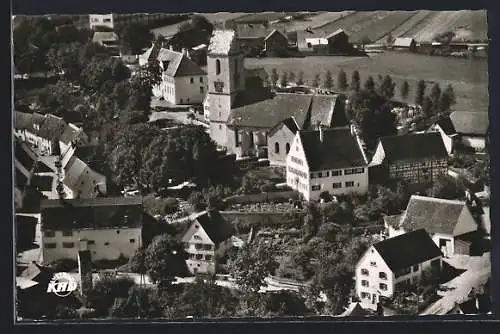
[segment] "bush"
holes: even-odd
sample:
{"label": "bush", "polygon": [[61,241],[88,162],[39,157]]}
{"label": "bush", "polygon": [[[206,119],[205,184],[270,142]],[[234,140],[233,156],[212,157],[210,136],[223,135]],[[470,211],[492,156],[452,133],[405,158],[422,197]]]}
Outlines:
{"label": "bush", "polygon": [[174,213],[177,211],[179,207],[179,203],[177,199],[170,197],[165,200],[163,211],[163,214],[166,215]]}
{"label": "bush", "polygon": [[276,190],[275,184],[271,182],[267,181],[267,182],[260,186],[261,193],[262,192],[272,192]]}

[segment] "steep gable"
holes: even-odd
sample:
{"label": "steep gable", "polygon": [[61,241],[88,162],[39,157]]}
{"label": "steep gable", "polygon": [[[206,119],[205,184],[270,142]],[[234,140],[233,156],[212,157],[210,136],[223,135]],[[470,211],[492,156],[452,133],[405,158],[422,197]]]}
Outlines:
{"label": "steep gable", "polygon": [[380,138],[380,142],[384,149],[385,157],[386,161],[390,162],[405,161],[417,161],[427,159],[443,159],[448,157],[447,151],[440,134],[438,133],[433,132],[429,133],[413,134],[390,136]]}

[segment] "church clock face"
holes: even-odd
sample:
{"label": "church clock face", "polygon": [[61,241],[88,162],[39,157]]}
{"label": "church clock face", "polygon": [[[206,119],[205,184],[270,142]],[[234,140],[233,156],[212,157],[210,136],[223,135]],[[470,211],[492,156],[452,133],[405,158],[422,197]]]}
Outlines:
{"label": "church clock face", "polygon": [[221,93],[222,93],[224,85],[224,82],[223,82],[219,80],[214,82],[214,88],[216,92]]}

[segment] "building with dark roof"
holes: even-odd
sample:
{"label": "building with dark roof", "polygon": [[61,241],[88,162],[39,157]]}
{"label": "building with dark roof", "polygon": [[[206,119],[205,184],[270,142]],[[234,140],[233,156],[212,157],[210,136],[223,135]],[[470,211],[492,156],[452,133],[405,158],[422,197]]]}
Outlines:
{"label": "building with dark roof", "polygon": [[322,28],[317,29],[308,29],[297,32],[297,42],[298,50],[302,52],[311,52],[317,54],[345,54],[351,52],[353,48],[351,43],[349,43],[349,37],[343,29],[338,29],[333,31]]}
{"label": "building with dark roof", "polygon": [[298,131],[287,157],[287,184],[303,194],[306,200],[316,200],[320,198],[322,193],[327,192],[333,195],[339,195],[351,193],[362,194],[368,192],[368,161],[359,139],[352,127],[344,127],[324,129],[321,125],[317,131]]}
{"label": "building with dark roof", "polygon": [[425,229],[442,252],[444,256],[450,256],[456,253],[462,253],[462,251],[457,252],[456,243],[471,243],[477,233],[478,226],[466,202],[455,200],[450,200],[414,195],[412,195],[405,211],[388,229],[388,234],[390,238],[412,231],[419,229]]}
{"label": "building with dark roof", "polygon": [[291,147],[291,145],[299,128],[298,124],[292,116],[276,124],[268,133],[267,136],[267,142],[271,145],[270,149],[268,149],[267,154],[270,164],[277,165],[286,165],[286,159]]}
{"label": "building with dark roof", "polygon": [[449,154],[453,153],[453,149],[459,139],[459,136],[456,131],[452,121],[451,121],[450,117],[443,117],[435,123],[428,128],[426,132],[437,132],[440,134],[444,144],[448,153]]}
{"label": "building with dark roof", "polygon": [[144,54],[139,57],[139,61],[142,66],[153,60],[158,61],[162,72],[162,79],[161,83],[153,87],[153,94],[157,97],[165,100],[174,105],[195,104],[201,104],[205,97],[207,90],[207,73],[194,61],[189,58],[186,51],[178,52],[171,49],[161,48],[157,42],[151,46]]}
{"label": "building with dark roof", "polygon": [[440,134],[433,132],[428,133],[412,134],[393,136],[389,136],[380,138],[375,152],[370,163],[370,178],[378,182],[383,182],[389,179],[398,180],[402,180],[412,185],[416,189],[432,185],[437,179],[447,173],[448,154]]}
{"label": "building with dark roof", "polygon": [[16,208],[22,208],[27,189],[31,184],[34,173],[37,166],[37,156],[29,146],[18,139],[14,139],[14,201]]}
{"label": "building with dark roof", "polygon": [[424,272],[431,270],[441,270],[442,253],[424,229],[420,229],[375,243],[369,248],[357,263],[355,273],[356,281],[355,285],[356,295],[360,298],[363,305],[368,305],[375,310],[381,297],[391,298],[395,292],[400,291],[406,287],[417,284],[421,279]]}
{"label": "building with dark roof", "polygon": [[208,210],[200,213],[193,217],[191,224],[182,237],[182,241],[187,255],[186,263],[190,272],[194,274],[214,274],[216,271],[216,254],[219,256],[223,255],[232,245],[232,240],[231,238],[234,233],[232,226],[221,216],[219,212],[212,210]]}
{"label": "building with dark roof", "polygon": [[79,250],[89,250],[93,260],[115,260],[122,257],[130,258],[140,246],[143,217],[142,197],[101,197],[92,199],[42,200],[41,205],[41,224],[42,236],[41,240],[42,254],[42,263],[49,263],[61,259],[70,259],[77,260]]}
{"label": "building with dark roof", "polygon": [[64,166],[64,176],[63,183],[65,187],[65,192],[69,198],[94,198],[107,193],[107,184],[106,177],[90,168],[88,164],[75,155],[74,155],[69,158],[68,162]]}
{"label": "building with dark roof", "polygon": [[456,133],[460,136],[460,140],[463,145],[474,149],[477,151],[483,151],[486,147],[486,141],[489,134],[489,117],[488,113],[478,112],[473,112],[455,111],[450,114],[450,119],[453,124]]}
{"label": "building with dark roof", "polygon": [[288,38],[286,34],[274,28],[264,39],[264,49],[266,56],[271,57],[284,57],[288,55],[288,48],[289,42]]}

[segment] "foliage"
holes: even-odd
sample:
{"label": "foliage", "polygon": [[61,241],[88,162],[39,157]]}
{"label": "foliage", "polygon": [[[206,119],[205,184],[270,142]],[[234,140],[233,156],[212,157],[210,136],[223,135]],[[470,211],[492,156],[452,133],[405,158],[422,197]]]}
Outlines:
{"label": "foliage", "polygon": [[179,50],[182,48],[188,49],[194,47],[203,43],[208,44],[212,33],[213,27],[212,23],[206,19],[203,15],[196,14],[192,16],[190,21],[180,26],[177,33],[170,39],[169,44],[173,46],[175,49]]}
{"label": "foliage", "polygon": [[395,89],[396,84],[393,82],[392,78],[388,75],[386,75],[382,80],[379,87],[379,92],[378,92],[380,95],[388,100],[392,99],[394,97]]}
{"label": "foliage", "polygon": [[298,75],[297,82],[295,83],[299,86],[304,85],[304,81],[303,77],[304,75],[303,71],[300,71]]}
{"label": "foliage", "polygon": [[146,288],[135,286],[131,286],[127,295],[122,297],[116,298],[109,312],[109,316],[123,319],[124,318],[157,318],[162,316],[164,305],[162,305],[161,300],[156,289]]}
{"label": "foliage", "polygon": [[193,208],[196,212],[200,212],[206,209],[206,204],[205,199],[202,193],[198,191],[194,191],[189,195],[188,200],[188,202]]}
{"label": "foliage", "polygon": [[177,211],[179,207],[179,202],[176,198],[170,197],[165,200],[164,205],[163,213],[164,215],[171,214]]}
{"label": "foliage", "polygon": [[165,234],[155,237],[145,251],[144,264],[146,271],[152,281],[158,283],[160,287],[167,286],[175,279],[175,276],[181,276],[187,272],[186,268],[184,252],[182,244],[170,235]]}
{"label": "foliage", "polygon": [[367,202],[357,206],[354,210],[355,218],[360,221],[374,221],[380,219],[382,215],[390,215],[399,214],[407,205],[410,195],[406,186],[401,182],[399,182],[394,189],[379,185],[372,187],[371,191],[374,193]]}
{"label": "foliage", "polygon": [[424,114],[426,117],[430,117],[434,115],[434,112],[432,100],[429,96],[425,96],[422,103],[422,110]]}
{"label": "foliage", "polygon": [[295,83],[295,78],[296,80],[295,73],[296,72],[290,71],[289,71],[288,74],[288,78],[289,82]]}
{"label": "foliage", "polygon": [[400,95],[406,100],[408,98],[409,92],[409,86],[408,81],[405,80],[402,84],[400,90]]}
{"label": "foliage", "polygon": [[76,260],[68,258],[62,258],[64,259],[59,259],[51,263],[50,266],[55,272],[72,272],[76,269],[78,268],[78,264]]}
{"label": "foliage", "polygon": [[372,76],[369,76],[365,82],[364,85],[364,89],[369,92],[374,92],[375,90],[375,84],[374,80]]}
{"label": "foliage", "polygon": [[276,87],[276,85],[279,79],[279,75],[276,69],[274,67],[271,72],[270,81],[271,79],[271,85],[272,87]]}
{"label": "foliage", "polygon": [[246,293],[257,293],[262,286],[266,286],[265,278],[273,274],[278,267],[275,257],[277,252],[276,246],[272,244],[264,242],[258,239],[252,243],[246,244],[241,248],[231,260],[230,267],[230,271],[235,278],[237,285]]}
{"label": "foliage", "polygon": [[283,87],[287,87],[288,85],[289,80],[288,78],[288,74],[287,72],[283,72],[280,78],[280,86]]}
{"label": "foliage", "polygon": [[453,88],[451,84],[449,84],[442,93],[439,100],[439,110],[442,111],[448,111],[455,103],[456,105],[456,97]]}
{"label": "foliage", "polygon": [[259,295],[258,298],[257,308],[252,312],[254,316],[268,317],[270,316],[274,317],[283,316],[303,316],[311,313],[305,305],[304,298],[295,292],[284,290],[268,293]]}
{"label": "foliage", "polygon": [[341,69],[338,74],[337,81],[337,87],[342,90],[346,90],[348,87],[347,76],[344,70]]}
{"label": "foliage", "polygon": [[328,70],[325,74],[324,82],[323,83],[323,87],[327,89],[332,89],[334,86],[332,75],[331,71]]}
{"label": "foliage", "polygon": [[149,47],[155,36],[149,31],[148,27],[142,24],[138,23],[131,23],[124,25],[118,34],[119,36],[120,47],[122,51],[127,54],[132,54],[134,55],[141,54],[144,48]]}
{"label": "foliage", "polygon": [[106,276],[94,283],[92,290],[90,290],[87,296],[87,301],[91,307],[95,310],[97,316],[108,316],[111,308],[115,302],[115,298],[123,298],[127,296],[129,290],[134,284],[133,280],[129,278],[115,278]]}
{"label": "foliage", "polygon": [[415,98],[415,104],[418,105],[422,105],[424,98],[426,88],[426,84],[424,80],[420,80],[417,84],[417,88]]}
{"label": "foliage", "polygon": [[352,74],[350,88],[354,91],[356,92],[360,90],[360,76],[358,71],[356,69]]}
{"label": "foliage", "polygon": [[438,113],[442,110],[440,110],[439,102],[441,98],[441,89],[439,83],[435,83],[431,89],[430,98],[432,102],[432,108],[434,112],[434,113]]}
{"label": "foliage", "polygon": [[316,74],[313,80],[311,85],[316,88],[319,87],[320,81],[320,75],[318,74]]}
{"label": "foliage", "polygon": [[82,64],[79,60],[80,55],[82,46],[80,43],[75,42],[73,43],[60,45],[56,45],[48,50],[46,57],[46,60],[48,68],[56,73],[63,73],[64,77],[70,80],[77,80],[80,76],[82,69]]}
{"label": "foliage", "polygon": [[[130,70],[119,60],[112,58],[104,60],[102,59],[94,58],[91,62],[87,64],[81,73],[82,84],[88,89],[92,91],[99,91],[104,89],[104,92],[111,92],[113,85],[130,77]],[[110,87],[109,91],[106,87]]]}

